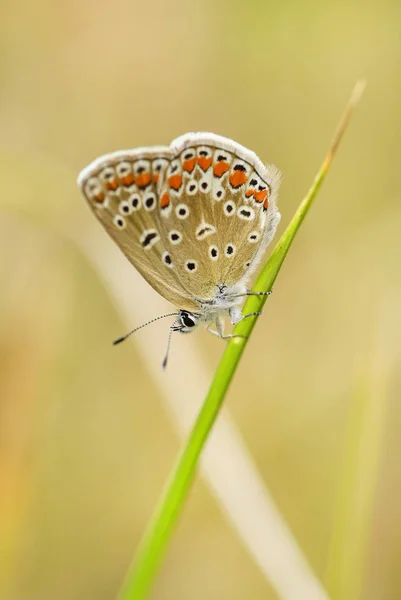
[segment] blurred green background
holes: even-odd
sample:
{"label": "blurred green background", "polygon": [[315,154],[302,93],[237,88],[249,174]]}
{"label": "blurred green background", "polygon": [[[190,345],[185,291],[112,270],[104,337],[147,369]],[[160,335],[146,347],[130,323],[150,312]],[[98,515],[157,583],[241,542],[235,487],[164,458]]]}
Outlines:
{"label": "blurred green background", "polygon": [[[401,203],[401,4],[395,1],[341,2],[172,2],[16,0],[2,3],[0,26],[0,173],[3,186],[0,201],[0,596],[7,600],[106,600],[114,597],[181,444],[166,413],[162,395],[136,343],[152,344],[149,329],[140,333],[139,341],[113,349],[110,342],[128,329],[109,288],[75,239],[90,241],[93,228],[99,229],[103,255],[117,256],[112,243],[95,222],[75,184],[78,171],[99,154],[122,148],[167,143],[186,131],[210,131],[233,138],[283,170],[280,204],[282,231],[311,182],[327,150],[338,119],[356,79],[366,77],[368,87],[321,192],[286,261],[226,400],[265,482],[317,576],[329,586],[333,528],[349,519],[338,510],[338,498],[354,486],[342,476],[348,436],[359,446],[359,425],[368,414],[375,416],[357,475],[366,467],[373,494],[366,502],[373,508],[362,528],[363,569],[356,575],[362,588],[346,599],[395,600],[401,597],[401,470],[400,466],[401,388]],[[223,516],[206,486],[197,480],[152,593],[152,599],[277,599]],[[199,381],[180,370],[179,353],[195,347],[210,379],[224,346],[204,331],[175,340],[167,378],[184,380],[189,396],[205,393]],[[145,308],[155,294],[148,286],[140,299]],[[165,345],[150,348],[158,367]],[[153,324],[166,340],[168,324]],[[139,325],[133,312],[131,326]]]}

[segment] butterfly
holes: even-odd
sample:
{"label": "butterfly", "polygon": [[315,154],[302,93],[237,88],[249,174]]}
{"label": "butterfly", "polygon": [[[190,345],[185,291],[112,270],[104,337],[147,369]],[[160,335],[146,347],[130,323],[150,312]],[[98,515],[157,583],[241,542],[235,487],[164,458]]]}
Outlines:
{"label": "butterfly", "polygon": [[[146,324],[167,316],[177,317],[170,328],[169,345],[172,332],[189,333],[200,324],[215,324],[216,330],[209,330],[223,338],[232,337],[224,335],[224,317],[228,314],[233,325],[250,315],[242,315],[240,306],[246,296],[252,294],[247,288],[247,283],[262,257],[266,247],[274,236],[280,217],[276,204],[280,178],[279,170],[274,165],[264,165],[256,154],[230,139],[210,133],[189,133],[175,139],[170,146],[146,147],[116,152],[102,156],[83,169],[78,178],[78,185],[92,210],[105,229],[132,264],[158,293],[177,307],[177,312],[153,319]],[[114,342],[119,343],[138,328]],[[162,366],[167,364],[167,354]]]}

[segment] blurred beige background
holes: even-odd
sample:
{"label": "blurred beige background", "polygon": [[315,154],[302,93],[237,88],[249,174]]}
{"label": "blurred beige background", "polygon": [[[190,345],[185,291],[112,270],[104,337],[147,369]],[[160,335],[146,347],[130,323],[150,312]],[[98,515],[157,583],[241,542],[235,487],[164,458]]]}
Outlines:
{"label": "blurred beige background", "polygon": [[[319,579],[326,581],[337,502],[343,484],[342,467],[351,404],[359,389],[384,409],[384,429],[377,423],[378,473],[374,483],[372,523],[366,533],[362,591],[357,597],[369,600],[395,600],[401,597],[400,338],[401,173],[400,168],[401,110],[401,6],[395,1],[339,3],[232,2],[45,1],[16,0],[2,3],[0,71],[0,232],[0,596],[7,600],[102,600],[113,599],[181,444],[166,413],[161,392],[138,344],[154,344],[150,328],[139,333],[137,341],[114,349],[110,342],[128,329],[112,291],[76,240],[90,242],[99,233],[102,255],[124,261],[90,214],[74,183],[79,170],[100,153],[142,145],[165,144],[186,131],[210,131],[230,137],[255,151],[264,161],[276,163],[283,173],[280,201],[282,231],[311,182],[331,140],[334,128],[356,79],[365,77],[369,85],[323,188],[286,261],[230,391],[227,404],[272,495]],[[151,595],[152,599],[277,599],[221,512],[207,487],[197,480]],[[205,394],[204,383],[180,368],[180,353],[195,349],[210,379],[224,344],[203,332],[175,338],[166,382],[183,381],[189,396]],[[140,288],[141,315],[151,318],[154,293],[148,286]],[[164,342],[149,348],[158,367],[163,357]],[[166,341],[168,323],[152,325]],[[134,296],[131,326],[139,325]]]}

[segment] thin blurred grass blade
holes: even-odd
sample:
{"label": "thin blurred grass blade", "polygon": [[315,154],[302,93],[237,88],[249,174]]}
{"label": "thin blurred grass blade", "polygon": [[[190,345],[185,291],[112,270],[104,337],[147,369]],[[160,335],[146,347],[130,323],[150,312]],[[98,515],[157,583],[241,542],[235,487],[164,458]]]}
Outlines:
{"label": "thin blurred grass blade", "polygon": [[[138,548],[137,554],[129,570],[119,597],[122,600],[141,600],[146,598],[165,549],[193,480],[201,453],[223,403],[225,396],[249,337],[257,320],[257,316],[246,319],[238,324],[233,333],[245,336],[231,339],[224,352],[208,393],[188,439],[182,451],[151,522]],[[311,187],[279,241],[257,280],[253,291],[270,291],[297,232],[312,204],[324,180],[352,114],[363,92],[365,86],[364,82],[357,82],[337,129],[328,153],[323,162]],[[267,297],[250,296],[245,305],[244,314],[261,310]]]}
{"label": "thin blurred grass blade", "polygon": [[327,572],[327,586],[334,600],[357,600],[361,598],[364,575],[364,567],[368,549],[370,528],[372,518],[381,452],[386,405],[386,390],[387,378],[380,363],[370,365],[358,380],[351,398],[342,473],[340,477],[338,501],[333,526],[333,533],[329,556]]}

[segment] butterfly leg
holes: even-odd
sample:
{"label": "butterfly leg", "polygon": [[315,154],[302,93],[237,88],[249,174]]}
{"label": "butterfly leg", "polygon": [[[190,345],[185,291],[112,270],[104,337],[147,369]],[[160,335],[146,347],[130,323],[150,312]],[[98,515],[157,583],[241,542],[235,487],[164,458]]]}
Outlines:
{"label": "butterfly leg", "polygon": [[248,296],[268,296],[272,294],[273,290],[270,290],[266,292],[255,292],[251,290],[247,290],[246,292],[240,294],[236,294],[229,297],[232,298]]}
{"label": "butterfly leg", "polygon": [[212,329],[208,326],[207,329],[208,332],[219,337],[221,339],[243,338],[245,339],[245,336],[241,335],[229,334],[225,335],[224,332],[224,322],[222,318],[221,317],[217,317],[216,322],[215,321],[217,331]]}
{"label": "butterfly leg", "polygon": [[232,324],[235,325],[244,319],[253,316],[261,315],[262,313],[261,311],[257,311],[243,315],[241,311],[241,308],[237,307],[234,307],[230,309],[229,313],[230,319]]}
{"label": "butterfly leg", "polygon": [[272,294],[273,290],[270,290],[266,292],[255,292],[251,290],[247,290],[246,294],[244,295],[249,296],[268,296]]}
{"label": "butterfly leg", "polygon": [[229,313],[232,325],[233,324],[234,325],[246,318],[253,316],[258,316],[262,314],[262,312],[261,311],[257,311],[243,315],[240,308],[238,307],[234,307],[230,309]]}

